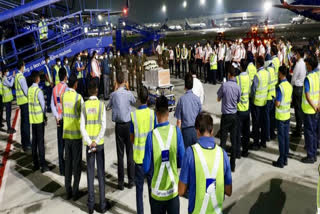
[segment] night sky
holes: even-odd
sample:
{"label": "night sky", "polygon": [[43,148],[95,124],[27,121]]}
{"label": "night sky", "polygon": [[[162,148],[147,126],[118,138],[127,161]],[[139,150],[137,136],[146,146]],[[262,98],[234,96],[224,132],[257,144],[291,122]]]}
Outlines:
{"label": "night sky", "polygon": [[[167,18],[172,19],[181,19],[190,17],[209,16],[218,13],[230,12],[245,11],[257,11],[263,9],[264,0],[206,0],[206,6],[200,6],[200,0],[187,0],[188,5],[186,9],[182,8],[183,0],[131,0],[130,2],[131,6],[129,14],[130,14],[130,18],[140,22],[159,22],[163,21]],[[125,0],[104,0],[103,2],[105,6],[109,6],[111,1],[112,9],[121,9],[124,4],[125,6]],[[166,14],[161,13],[161,8],[163,4],[166,4],[167,8]],[[275,4],[280,4],[280,0],[270,0]],[[92,2],[94,0],[89,0]],[[217,2],[221,2],[220,4]]]}

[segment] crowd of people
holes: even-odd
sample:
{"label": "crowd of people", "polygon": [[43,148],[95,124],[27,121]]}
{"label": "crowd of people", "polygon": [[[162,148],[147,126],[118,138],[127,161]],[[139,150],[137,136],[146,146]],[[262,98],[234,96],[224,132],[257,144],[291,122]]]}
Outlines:
{"label": "crowd of people", "polygon": [[[97,164],[97,173],[99,184],[100,212],[104,212],[109,208],[105,198],[105,161],[104,148],[106,125],[106,110],[112,109],[112,120],[115,124],[115,130],[118,165],[118,190],[124,190],[124,151],[127,157],[128,189],[136,187],[136,199],[137,213],[144,213],[143,192],[144,180],[147,179],[151,213],[180,213],[179,196],[188,195],[189,201],[188,213],[221,213],[225,195],[232,196],[232,183],[231,172],[235,171],[236,159],[249,156],[249,150],[259,150],[266,147],[268,141],[278,138],[279,150],[279,159],[273,162],[273,166],[282,168],[288,164],[289,140],[291,109],[293,104],[296,120],[296,129],[291,137],[300,138],[303,131],[307,154],[302,163],[316,163],[320,137],[320,71],[318,67],[318,50],[313,46],[301,47],[292,47],[290,41],[268,42],[252,41],[246,46],[241,41],[223,42],[190,45],[187,49],[186,43],[171,49],[164,43],[157,46],[156,51],[159,65],[170,70],[175,77],[184,79],[186,92],[178,101],[174,115],[178,122],[172,126],[168,121],[169,117],[168,100],[164,95],[156,99],[155,110],[148,108],[148,91],[141,83],[144,77],[144,62],[148,59],[141,48],[135,55],[131,48],[125,57],[118,51],[107,51],[101,55],[94,51],[89,58],[87,52],[77,54],[69,64],[70,58],[57,59],[53,66],[49,56],[45,56],[44,77],[44,88],[40,89],[41,75],[39,71],[32,71],[29,85],[25,77],[25,62],[19,61],[16,71],[11,74],[7,68],[2,68],[0,113],[6,107],[7,134],[14,134],[15,130],[11,126],[11,107],[14,97],[11,89],[15,88],[17,104],[21,111],[21,143],[24,151],[32,151],[34,172],[40,169],[42,173],[50,170],[45,159],[45,126],[47,122],[47,112],[56,119],[59,168],[60,175],[65,177],[66,200],[78,200],[82,195],[79,186],[81,174],[82,148],[86,147],[88,194],[88,213],[94,213],[95,196],[94,192],[95,160]],[[210,114],[203,111],[204,93],[201,80],[206,83],[221,84],[217,94],[217,102],[221,102],[220,145],[216,144],[213,135],[213,119]],[[140,106],[135,111],[131,108],[138,102],[132,92],[136,88]],[[227,139],[230,132],[231,150],[227,149]],[[109,101],[107,105],[99,99],[99,95]],[[252,122],[252,130],[250,134],[250,122]],[[226,151],[230,152],[230,162]],[[180,177],[177,168],[181,168]]]}

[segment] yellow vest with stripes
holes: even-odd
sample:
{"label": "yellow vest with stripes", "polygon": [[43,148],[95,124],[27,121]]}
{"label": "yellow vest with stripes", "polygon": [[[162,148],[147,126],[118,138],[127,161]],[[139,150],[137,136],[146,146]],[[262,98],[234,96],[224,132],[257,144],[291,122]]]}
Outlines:
{"label": "yellow vest with stripes", "polygon": [[19,72],[16,76],[15,79],[15,85],[16,93],[17,105],[22,105],[28,103],[28,98],[24,93],[20,84],[20,80],[24,78],[25,78],[23,74]]}
{"label": "yellow vest with stripes", "polygon": [[30,124],[39,124],[44,122],[44,113],[41,107],[38,97],[38,95],[41,90],[40,88],[35,86],[31,86],[28,90],[28,100],[29,114],[29,118]]}
{"label": "yellow vest with stripes", "polygon": [[80,124],[81,105],[81,101],[82,97],[76,92],[72,90],[68,90],[63,94],[62,98],[63,118],[63,139],[76,140],[77,140],[81,139]]}
{"label": "yellow vest with stripes", "polygon": [[269,85],[268,73],[265,69],[261,69],[256,75],[259,81],[258,86],[257,86],[255,95],[254,100],[254,105],[262,107],[266,105],[267,101],[268,91],[268,83]]}
{"label": "yellow vest with stripes", "polygon": [[290,119],[290,110],[291,106],[292,96],[293,89],[291,85],[288,81],[286,81],[281,83],[280,83],[279,87],[282,95],[282,99],[279,107],[276,107],[276,116],[275,114],[276,119],[282,121],[286,121]]}
{"label": "yellow vest with stripes", "polygon": [[268,93],[268,98],[266,99],[270,100],[274,100],[272,99],[276,97],[276,86],[278,82],[278,76],[276,76],[275,68],[271,67],[268,67],[267,70],[269,76]]}
{"label": "yellow vest with stripes", "polygon": [[246,71],[245,73],[241,73],[236,79],[237,80],[237,84],[240,86],[241,90],[241,97],[240,101],[237,105],[238,111],[244,112],[249,110],[249,102],[250,84],[250,78]]}
{"label": "yellow vest with stripes", "polygon": [[[320,82],[319,77],[316,72],[312,72],[308,74],[307,77],[309,81],[310,90],[309,93],[310,98],[314,105],[318,105],[319,101]],[[305,92],[305,85],[303,88],[302,105],[302,109],[305,114],[314,114],[316,113],[314,109],[312,107],[307,100]]]}
{"label": "yellow vest with stripes", "polygon": [[13,101],[13,98],[12,89],[4,85],[3,83],[7,77],[6,76],[3,80],[2,85],[2,101],[3,103],[7,103]]}
{"label": "yellow vest with stripes", "polygon": [[[84,103],[85,123],[85,127],[90,139],[95,140],[98,136],[101,130],[102,119],[103,111],[105,107],[103,103],[104,102],[102,102],[98,100],[89,100]],[[105,144],[104,143],[104,138],[102,138],[99,142],[95,142],[99,145]],[[85,145],[88,145],[88,142],[84,142]]]}
{"label": "yellow vest with stripes", "polygon": [[133,157],[134,161],[138,164],[142,164],[143,162],[145,152],[145,148],[146,140],[148,133],[154,129],[154,111],[148,108],[144,108],[146,109],[139,109],[134,112],[131,112],[131,119],[133,123],[134,127],[134,141],[133,150],[134,148]]}

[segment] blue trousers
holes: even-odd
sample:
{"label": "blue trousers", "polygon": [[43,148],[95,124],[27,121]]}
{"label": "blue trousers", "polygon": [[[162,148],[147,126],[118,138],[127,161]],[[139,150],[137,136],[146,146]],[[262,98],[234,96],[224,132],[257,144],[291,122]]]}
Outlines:
{"label": "blue trousers", "polygon": [[191,146],[197,142],[197,136],[196,131],[194,127],[185,127],[187,128],[182,128],[182,132],[185,148],[189,148],[187,147]]}
{"label": "blue trousers", "polygon": [[152,214],[179,214],[180,212],[180,207],[179,196],[176,197],[167,201],[158,201],[150,197],[151,211]]}
{"label": "blue trousers", "polygon": [[317,131],[316,133],[317,125],[317,119],[316,114],[304,114],[304,132],[305,142],[307,149],[307,156],[310,158],[316,158],[317,152]]}
{"label": "blue trousers", "polygon": [[[145,175],[144,172],[142,164],[135,164],[135,175],[136,193],[136,200],[137,214],[142,214],[144,213],[143,198],[143,193],[144,179],[147,178],[148,187],[149,199],[150,202],[151,186],[152,175],[149,173]],[[151,170],[150,171],[151,173]]]}
{"label": "blue trousers", "polygon": [[60,120],[59,122],[59,126],[57,128],[57,134],[58,150],[59,168],[60,175],[64,175],[65,173],[65,165],[64,152],[65,144],[63,138],[63,120]]}
{"label": "blue trousers", "polygon": [[21,135],[21,143],[24,150],[31,148],[30,131],[29,114],[28,107],[28,103],[24,104],[19,106],[21,111],[21,121],[20,125]]}
{"label": "blue trousers", "polygon": [[243,152],[248,152],[248,147],[250,140],[250,115],[249,111],[245,111],[245,112],[238,111],[237,113],[238,117],[237,140],[236,147],[236,151],[238,155],[241,154],[241,144]]}
{"label": "blue trousers", "polygon": [[276,123],[275,116],[275,107],[274,100],[269,100],[267,101],[266,112],[267,115],[266,120],[266,137],[269,141],[271,139],[269,138],[274,138],[275,134],[275,131],[274,133]]}
{"label": "blue trousers", "polygon": [[51,106],[51,101],[52,93],[53,89],[49,86],[50,87],[45,87],[46,99],[46,103],[47,111],[51,112],[49,111],[51,111],[51,107],[50,104]]}
{"label": "blue trousers", "polygon": [[279,151],[280,155],[278,161],[280,164],[284,165],[285,162],[287,162],[289,151],[289,136],[290,120],[284,121],[277,120],[278,136]]}
{"label": "blue trousers", "polygon": [[4,103],[4,104],[6,108],[6,117],[7,129],[9,130],[11,127],[11,116],[12,106],[12,102],[6,102],[8,103]]}
{"label": "blue trousers", "polygon": [[266,110],[266,106],[261,107],[257,106],[254,106],[254,109],[255,121],[253,124],[254,142],[254,144],[259,145],[265,145],[266,143],[266,126],[265,126],[267,118]]}

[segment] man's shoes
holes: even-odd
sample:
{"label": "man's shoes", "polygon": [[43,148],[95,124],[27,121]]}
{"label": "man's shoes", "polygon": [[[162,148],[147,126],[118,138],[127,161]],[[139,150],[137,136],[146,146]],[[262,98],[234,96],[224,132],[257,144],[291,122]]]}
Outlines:
{"label": "man's shoes", "polygon": [[251,150],[257,151],[260,150],[260,145],[256,144],[253,144],[250,146]]}
{"label": "man's shoes", "polygon": [[88,209],[88,213],[91,214],[95,213],[94,212],[94,209]]}
{"label": "man's shoes", "polygon": [[72,193],[67,193],[66,200],[71,200],[72,196]]}
{"label": "man's shoes", "polygon": [[283,164],[278,163],[280,162],[274,161],[273,160],[272,164],[274,167],[283,168],[284,167]]}
{"label": "man's shoes", "polygon": [[79,191],[74,195],[73,196],[73,201],[77,201],[78,200],[86,194],[87,193],[83,191]]}
{"label": "man's shoes", "polygon": [[8,134],[12,134],[16,133],[16,130],[12,128],[9,128],[7,131]]}
{"label": "man's shoes", "polygon": [[286,159],[284,162],[284,166],[287,166],[288,165],[288,161]]}
{"label": "man's shoes", "polygon": [[34,172],[39,170],[41,168],[38,166],[33,166],[32,170],[34,171]]}
{"label": "man's shoes", "polygon": [[122,191],[123,189],[124,191],[124,186],[122,185],[118,185],[118,189]]}
{"label": "man's shoes", "polygon": [[236,159],[241,159],[241,154],[237,154],[236,157]]}
{"label": "man's shoes", "polygon": [[135,185],[134,182],[132,182],[128,184],[128,189],[132,189],[134,186]]}
{"label": "man's shoes", "polygon": [[241,153],[242,157],[248,157],[249,156],[249,152],[247,151],[242,151],[242,155]]}
{"label": "man's shoes", "polygon": [[295,132],[294,131],[291,135],[292,138],[301,138],[302,137],[301,133]]}
{"label": "man's shoes", "polygon": [[301,162],[307,164],[313,164],[315,161],[315,159],[310,157],[306,157],[302,159]]}
{"label": "man's shoes", "polygon": [[46,166],[41,168],[41,173],[44,173],[51,170]]}
{"label": "man's shoes", "polygon": [[231,171],[234,172],[235,172],[235,164],[231,164]]}
{"label": "man's shoes", "polygon": [[266,148],[267,148],[266,143],[262,143],[261,146],[261,147]]}
{"label": "man's shoes", "polygon": [[2,123],[0,123],[0,128],[3,128],[5,125]]}
{"label": "man's shoes", "polygon": [[270,137],[270,140],[274,141],[275,139],[276,141],[277,136],[274,134],[273,133]]}

